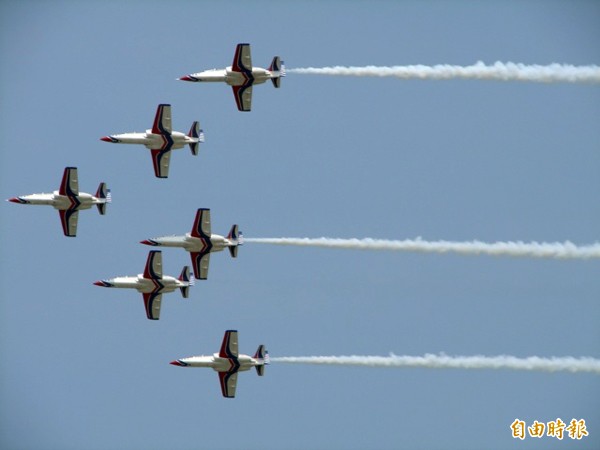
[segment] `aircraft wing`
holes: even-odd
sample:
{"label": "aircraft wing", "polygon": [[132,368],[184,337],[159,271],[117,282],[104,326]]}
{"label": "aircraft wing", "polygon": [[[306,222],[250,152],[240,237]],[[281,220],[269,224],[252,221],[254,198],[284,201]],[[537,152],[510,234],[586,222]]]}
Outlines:
{"label": "aircraft wing", "polygon": [[206,280],[207,278],[210,258],[210,251],[204,251],[203,253],[195,252],[190,252],[194,274],[195,277],[202,280]]}
{"label": "aircraft wing", "polygon": [[143,296],[147,317],[148,319],[153,320],[159,320],[160,316],[162,294],[158,293],[159,294],[153,293],[149,293],[147,294],[143,294]]}
{"label": "aircraft wing", "polygon": [[78,211],[75,209],[67,209],[65,210],[59,210],[59,213],[63,229],[64,234],[65,236],[74,237],[76,236],[78,220]]}
{"label": "aircraft wing", "polygon": [[238,332],[235,330],[227,330],[225,333],[220,351],[219,356],[223,358],[231,358],[235,359],[239,356],[238,349]]}
{"label": "aircraft wing", "polygon": [[170,160],[171,153],[169,145],[166,150],[158,149],[152,149],[151,152],[155,174],[156,177],[161,178],[167,178],[168,176]]}
{"label": "aircraft wing", "polygon": [[172,133],[171,116],[171,104],[161,104],[157,106],[157,110],[152,129],[152,134],[166,134],[170,135]]}
{"label": "aircraft wing", "polygon": [[161,251],[157,250],[153,250],[149,252],[149,253],[144,272],[144,278],[151,279],[162,279],[162,255]]}
{"label": "aircraft wing", "polygon": [[245,84],[240,86],[232,86],[233,91],[237,106],[239,111],[251,111],[252,95],[252,84]]}
{"label": "aircraft wing", "polygon": [[211,234],[211,226],[210,209],[206,208],[198,208],[193,227],[190,234],[194,237],[210,240]]}
{"label": "aircraft wing", "polygon": [[78,180],[78,173],[76,167],[66,167],[63,176],[61,184],[59,190],[59,194],[64,196],[68,196],[70,197],[79,195]]}
{"label": "aircraft wing", "polygon": [[238,72],[252,72],[252,66],[250,44],[245,43],[241,43],[237,45],[232,65],[232,70]]}
{"label": "aircraft wing", "polygon": [[195,277],[199,279],[207,279],[210,257],[210,253],[212,248],[211,235],[211,224],[210,209],[206,208],[199,208],[197,212],[191,232],[191,236],[200,239],[203,247],[197,252],[191,252],[191,259]]}
{"label": "aircraft wing", "polygon": [[219,372],[219,378],[223,397],[230,398],[234,398],[236,390],[237,382],[237,372]]}

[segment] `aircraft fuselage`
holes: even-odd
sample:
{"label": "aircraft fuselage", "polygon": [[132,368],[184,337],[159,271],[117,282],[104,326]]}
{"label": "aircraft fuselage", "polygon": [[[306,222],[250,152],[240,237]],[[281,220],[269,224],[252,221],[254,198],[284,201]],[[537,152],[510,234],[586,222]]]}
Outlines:
{"label": "aircraft fuselage", "polygon": [[154,279],[144,278],[143,274],[139,274],[136,276],[131,276],[117,277],[96,282],[96,285],[104,287],[124,288],[135,289],[141,293],[169,293],[174,291],[179,288],[188,286],[188,283],[182,282],[178,279],[170,276],[164,276],[160,279]]}
{"label": "aircraft fuselage", "polygon": [[224,82],[231,86],[240,86],[248,84],[252,85],[265,83],[269,79],[278,77],[280,74],[275,74],[268,70],[254,66],[251,71],[241,72],[233,71],[231,65],[225,69],[214,69],[192,74],[181,78],[185,81],[202,82]]}
{"label": "aircraft fuselage", "polygon": [[58,210],[63,210],[72,209],[83,210],[91,208],[94,204],[99,204],[107,202],[103,199],[99,199],[92,195],[85,193],[81,193],[75,196],[70,196],[60,195],[58,191],[54,191],[53,193],[43,193],[20,196],[8,200],[14,203],[40,205],[49,205]]}
{"label": "aircraft fuselage", "polygon": [[[186,233],[186,235],[181,236],[169,236],[150,239],[143,242],[155,246],[176,247],[184,248],[187,252],[200,252],[207,246],[205,240],[197,237],[193,237],[190,233]],[[211,234],[210,242],[212,245],[210,252],[216,252],[221,251],[228,247],[234,247],[238,245],[238,242],[234,242],[227,238],[217,234]]]}
{"label": "aircraft fuselage", "polygon": [[179,149],[187,145],[201,142],[198,137],[191,137],[183,133],[175,131],[169,135],[153,134],[151,130],[146,130],[146,133],[136,133],[138,132],[117,134],[108,136],[101,139],[112,143],[137,144],[141,144],[145,146],[149,149],[160,149],[166,147],[170,142],[171,144],[170,149]]}
{"label": "aircraft fuselage", "polygon": [[243,371],[247,371],[256,366],[263,365],[263,362],[247,355],[240,355],[236,358],[221,358],[218,353],[215,353],[211,356],[197,356],[179,359],[172,362],[171,364],[186,367],[209,367],[218,372]]}

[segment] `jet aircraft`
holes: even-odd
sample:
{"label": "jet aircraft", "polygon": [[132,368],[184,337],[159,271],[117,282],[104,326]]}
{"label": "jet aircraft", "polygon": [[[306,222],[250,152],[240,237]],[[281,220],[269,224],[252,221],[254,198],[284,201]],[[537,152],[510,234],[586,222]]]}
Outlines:
{"label": "jet aircraft", "polygon": [[111,195],[104,182],[100,183],[95,196],[85,193],[79,191],[77,167],[66,167],[64,171],[62,181],[58,190],[51,193],[44,193],[27,195],[8,199],[11,202],[21,204],[44,205],[50,205],[59,211],[60,218],[65,236],[72,237],[76,236],[78,221],[78,211],[91,208],[95,204],[102,216],[106,211],[106,205],[111,202]]}
{"label": "jet aircraft", "polygon": [[270,78],[275,88],[280,88],[281,78],[285,76],[285,68],[284,63],[278,56],[274,57],[269,68],[265,69],[252,66],[250,44],[246,43],[241,43],[237,45],[232,65],[221,70],[217,69],[208,70],[180,77],[178,80],[194,82],[225,82],[232,87],[238,110],[243,111],[251,111],[252,93],[253,85],[265,83]]}
{"label": "jet aircraft", "polygon": [[156,177],[161,178],[168,178],[171,150],[183,148],[187,144],[190,148],[192,154],[197,156],[199,143],[204,143],[204,134],[197,121],[193,123],[187,135],[181,132],[172,131],[171,118],[171,105],[167,104],[158,105],[152,129],[146,130],[146,133],[128,133],[105,136],[100,139],[103,141],[113,143],[138,144],[144,144],[149,150],[150,148]]}
{"label": "jet aircraft", "polygon": [[229,233],[226,237],[211,233],[211,228],[210,209],[204,208],[199,208],[197,212],[191,232],[184,235],[174,236],[167,236],[139,241],[143,244],[153,246],[178,247],[183,248],[190,253],[194,275],[198,279],[207,280],[210,257],[211,252],[221,251],[225,248],[228,248],[232,258],[237,258],[238,246],[243,244],[243,238],[242,233],[238,231],[238,225],[233,225]]}
{"label": "jet aircraft", "polygon": [[92,284],[102,287],[126,288],[135,289],[143,295],[147,318],[153,320],[159,320],[161,307],[162,294],[172,292],[179,288],[184,299],[189,297],[189,287],[194,284],[194,280],[190,278],[189,266],[184,267],[178,279],[170,276],[163,276],[162,271],[162,258],[161,251],[150,251],[147,260],[144,273],[136,276],[127,276],[98,281]]}
{"label": "jet aircraft", "polygon": [[225,333],[219,353],[215,353],[211,356],[198,356],[178,359],[169,363],[173,365],[184,367],[209,367],[218,372],[223,397],[230,398],[235,398],[238,372],[250,370],[253,366],[260,377],[264,375],[265,365],[270,364],[269,356],[264,345],[260,345],[253,357],[246,355],[240,355],[238,352],[238,332],[235,330],[228,330]]}

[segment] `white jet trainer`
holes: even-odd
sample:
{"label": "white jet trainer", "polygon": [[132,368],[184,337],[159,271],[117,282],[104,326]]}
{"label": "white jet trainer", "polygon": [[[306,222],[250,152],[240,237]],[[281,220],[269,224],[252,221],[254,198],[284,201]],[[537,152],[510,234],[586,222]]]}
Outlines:
{"label": "white jet trainer", "polygon": [[218,372],[223,397],[234,398],[236,393],[237,377],[238,372],[250,370],[253,366],[260,377],[264,375],[265,365],[270,364],[269,356],[263,344],[259,346],[254,356],[242,355],[238,353],[238,332],[235,330],[228,330],[225,333],[219,353],[215,353],[211,356],[197,356],[173,360],[170,364],[182,367],[209,367]]}
{"label": "white jet trainer", "polygon": [[226,237],[211,233],[211,226],[210,209],[204,208],[199,208],[197,212],[191,232],[184,235],[161,237],[140,241],[140,243],[152,246],[181,247],[190,253],[194,275],[198,279],[207,280],[210,257],[210,252],[217,252],[228,248],[232,258],[237,258],[238,245],[243,245],[243,238],[242,233],[238,231],[238,225],[234,224]]}
{"label": "white jet trainer", "polygon": [[146,133],[128,133],[105,136],[100,139],[103,141],[113,143],[138,144],[144,144],[151,152],[155,174],[159,178],[168,178],[171,150],[183,148],[185,145],[189,145],[192,154],[197,156],[199,143],[204,143],[204,134],[199,125],[198,121],[194,121],[187,135],[181,132],[172,131],[171,118],[171,105],[167,104],[160,104],[158,106],[152,129],[146,130]]}
{"label": "white jet trainer", "polygon": [[243,111],[250,111],[252,99],[252,86],[256,84],[261,84],[270,79],[275,88],[280,88],[281,78],[285,76],[285,68],[284,63],[278,56],[274,57],[269,69],[265,69],[252,66],[250,44],[246,43],[241,43],[237,45],[232,65],[224,69],[214,69],[183,76],[177,80],[196,82],[225,82],[232,87],[238,110]]}
{"label": "white jet trainer", "polygon": [[162,271],[162,256],[160,251],[150,251],[148,257],[145,268],[144,273],[136,276],[127,276],[98,281],[92,284],[102,287],[126,288],[135,289],[143,295],[147,318],[153,320],[159,320],[161,307],[162,294],[172,292],[179,288],[184,299],[189,297],[189,287],[194,284],[194,280],[190,278],[189,266],[184,267],[178,279],[170,276],[163,276]]}
{"label": "white jet trainer", "polygon": [[100,183],[95,196],[85,193],[80,193],[78,183],[78,173],[76,167],[66,167],[64,171],[63,177],[58,191],[51,193],[44,193],[27,195],[8,199],[8,201],[19,204],[48,205],[52,206],[59,211],[60,218],[65,236],[72,237],[76,237],[79,210],[84,210],[96,205],[101,215],[104,215],[106,211],[106,205],[111,202],[111,195],[104,182]]}

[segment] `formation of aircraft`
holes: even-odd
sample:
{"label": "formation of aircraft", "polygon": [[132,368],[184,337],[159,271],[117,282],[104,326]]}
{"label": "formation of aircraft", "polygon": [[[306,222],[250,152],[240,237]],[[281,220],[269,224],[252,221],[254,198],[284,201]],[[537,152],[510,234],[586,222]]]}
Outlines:
{"label": "formation of aircraft", "polygon": [[143,295],[147,318],[153,320],[159,320],[161,308],[162,294],[172,292],[179,288],[184,299],[189,297],[189,287],[194,284],[194,280],[190,278],[190,273],[188,265],[184,267],[178,279],[171,276],[163,276],[162,269],[162,256],[161,251],[149,251],[144,273],[136,276],[126,276],[97,281],[92,284],[102,287],[135,289]]}
{"label": "formation of aircraft", "polygon": [[267,69],[252,66],[250,44],[246,43],[241,43],[237,45],[232,65],[223,69],[213,69],[187,75],[178,78],[178,80],[193,82],[225,82],[232,87],[238,110],[243,111],[251,111],[252,91],[253,85],[265,83],[267,80],[271,80],[275,88],[280,88],[281,78],[285,76],[285,68],[284,63],[278,56],[274,57],[269,68]]}
{"label": "formation of aircraft", "polygon": [[246,371],[254,367],[259,376],[263,376],[265,367],[270,363],[269,356],[264,345],[260,345],[253,357],[247,355],[239,354],[238,349],[238,332],[235,330],[229,330],[225,332],[220,351],[210,356],[199,356],[177,359],[171,362],[172,365],[183,367],[209,367],[218,372],[223,397],[230,398],[235,398],[237,382],[237,376],[238,372]]}
{"label": "formation of aircraft", "polygon": [[113,143],[136,144],[142,144],[151,150],[151,154],[154,166],[155,176],[159,178],[168,178],[171,150],[183,148],[185,145],[189,145],[192,154],[197,156],[199,143],[204,142],[204,134],[199,125],[199,121],[194,121],[187,135],[181,132],[172,131],[171,118],[171,105],[167,104],[158,105],[152,129],[146,130],[145,134],[136,132],[112,135],[101,137],[102,141]]}
{"label": "formation of aircraft", "polygon": [[[150,149],[156,178],[168,178],[171,151],[189,145],[192,154],[197,156],[200,143],[204,143],[204,134],[196,120],[187,134],[171,130],[171,104],[159,104],[152,128],[143,133],[127,133],[104,136],[100,140],[112,143],[141,144]],[[242,43],[237,45],[232,66],[219,70],[215,69],[184,76],[178,80],[197,82],[224,82],[232,86],[238,109],[242,111],[251,111],[252,86],[271,80],[275,88],[280,88],[281,78],[285,76],[285,66],[278,56],[274,57],[269,68],[265,69],[252,66],[250,44]],[[238,247],[243,244],[243,237],[237,225],[233,225],[227,237],[211,233],[210,208],[198,208],[191,232],[180,236],[169,236],[143,240],[142,244],[154,246],[180,247],[190,253],[195,279],[207,280],[210,254],[227,248],[233,258],[237,257]],[[58,210],[65,236],[76,237],[79,212],[96,205],[101,215],[105,214],[107,204],[111,202],[111,194],[105,183],[101,182],[95,195],[79,192],[77,167],[66,167],[59,190],[49,193],[34,194],[10,198],[8,201],[21,204],[50,205]],[[135,289],[142,294],[148,320],[160,320],[162,294],[180,290],[183,297],[188,299],[190,286],[194,285],[194,279],[190,277],[190,269],[186,265],[178,278],[162,275],[162,251],[152,250],[148,255],[144,272],[135,276],[125,276],[97,281],[92,284],[102,287]],[[225,334],[220,351],[210,356],[198,356],[174,360],[171,364],[184,367],[209,367],[218,372],[223,396],[227,398],[235,398],[238,372],[250,370],[254,366],[259,376],[263,376],[265,367],[271,362],[264,345],[260,345],[253,357],[238,353],[238,331],[229,329]]]}
{"label": "formation of aircraft", "polygon": [[168,236],[149,239],[141,241],[142,244],[153,246],[178,247],[182,248],[190,253],[194,275],[197,279],[206,280],[208,275],[209,262],[211,253],[221,251],[228,248],[232,258],[237,258],[238,246],[243,244],[243,238],[242,233],[238,231],[238,225],[233,225],[229,233],[226,237],[211,233],[211,226],[210,209],[206,208],[199,208],[197,212],[191,232],[184,235],[176,236]]}
{"label": "formation of aircraft", "polygon": [[104,216],[107,204],[111,202],[111,195],[109,190],[104,182],[100,183],[95,195],[79,192],[78,175],[77,167],[66,167],[64,171],[62,181],[58,190],[51,193],[43,193],[12,197],[8,201],[20,204],[45,205],[49,205],[58,210],[63,228],[64,235],[70,237],[75,237],[77,232],[78,218],[78,211],[91,208],[95,204],[100,214]]}

